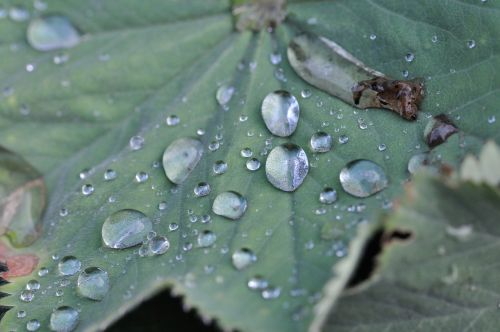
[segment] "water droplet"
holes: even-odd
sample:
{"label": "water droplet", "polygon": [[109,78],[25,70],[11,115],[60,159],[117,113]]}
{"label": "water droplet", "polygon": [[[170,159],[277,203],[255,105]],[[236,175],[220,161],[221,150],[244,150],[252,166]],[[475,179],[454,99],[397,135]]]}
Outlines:
{"label": "water droplet", "polygon": [[58,54],[54,55],[53,59],[53,63],[57,65],[59,65],[65,63],[69,60],[69,55],[65,53],[61,53],[63,54]]}
{"label": "water droplet", "polygon": [[247,285],[249,289],[254,290],[261,290],[266,289],[269,285],[268,281],[261,276],[259,275],[257,275],[249,279]]}
{"label": "water droplet", "polygon": [[20,298],[21,301],[26,302],[31,302],[34,298],[34,292],[31,290],[23,290],[20,294],[19,298]]}
{"label": "water droplet", "polygon": [[151,239],[150,240],[148,244],[148,251],[153,255],[161,255],[165,253],[169,248],[170,247],[170,243],[166,237],[164,236],[156,236]]}
{"label": "water droplet", "polygon": [[175,126],[179,124],[180,122],[180,118],[176,115],[168,115],[166,119],[166,124],[169,126]]}
{"label": "water droplet", "polygon": [[17,312],[17,318],[20,318],[21,319],[26,317],[26,312],[27,311],[21,310]]}
{"label": "water droplet", "polygon": [[55,293],[56,297],[60,297],[64,295],[64,291],[62,289],[58,289]]}
{"label": "water droplet", "polygon": [[345,135],[340,135],[338,139],[340,144],[345,144],[349,141],[349,137]]}
{"label": "water droplet", "polygon": [[103,299],[106,295],[110,287],[109,284],[109,277],[107,272],[97,267],[89,267],[82,271],[78,277],[77,284],[77,293],[81,296],[92,300],[99,301]]}
{"label": "water droplet", "polygon": [[476,47],[476,43],[475,40],[468,40],[467,43],[467,47],[470,49],[472,49]]}
{"label": "water droplet", "polygon": [[178,229],[179,227],[180,226],[176,223],[170,223],[169,225],[169,229],[170,231],[174,231]]}
{"label": "water droplet", "polygon": [[219,105],[223,106],[230,102],[235,91],[234,87],[223,84],[218,89],[216,93],[216,98]]}
{"label": "water droplet", "polygon": [[271,53],[270,56],[270,61],[273,65],[277,65],[277,64],[281,63],[282,59],[282,57],[280,53]]}
{"label": "water droplet", "polygon": [[324,204],[330,204],[334,203],[337,199],[337,194],[336,190],[329,187],[327,187],[320,193],[319,197],[319,201]]}
{"label": "water droplet", "polygon": [[49,17],[36,18],[31,21],[27,30],[27,39],[30,45],[35,49],[39,51],[49,51],[58,49],[75,47],[80,41],[80,35],[78,31],[66,17],[58,16],[47,16]]}
{"label": "water droplet", "polygon": [[271,133],[277,136],[286,137],[292,135],[296,128],[298,123],[300,111],[298,101],[293,95],[286,91],[278,90],[267,95],[262,102],[261,111],[266,126]]}
{"label": "water droplet", "polygon": [[205,182],[201,182],[197,184],[194,189],[194,193],[197,197],[201,197],[206,196],[211,192],[211,188],[209,184]]}
{"label": "water droplet", "polygon": [[370,40],[374,40],[378,37],[374,34],[372,34],[369,36]]}
{"label": "water droplet", "polygon": [[209,247],[213,245],[215,243],[216,239],[216,234],[211,231],[207,230],[205,230],[199,234],[197,240],[199,248],[200,247]]}
{"label": "water droplet", "polygon": [[40,328],[41,324],[40,323],[37,319],[30,319],[26,324],[26,329],[31,332],[36,331]]}
{"label": "water droplet", "polygon": [[412,174],[414,174],[424,167],[429,163],[428,159],[429,155],[428,153],[418,153],[420,154],[413,155],[410,159],[407,167],[408,171]]}
{"label": "water droplet", "polygon": [[137,172],[135,176],[135,181],[138,183],[142,183],[146,182],[149,178],[149,174],[143,171],[139,171],[141,172]]}
{"label": "water droplet", "polygon": [[43,277],[47,275],[49,271],[48,270],[46,267],[41,267],[39,271],[38,272],[38,276]]}
{"label": "water droplet", "polygon": [[246,168],[251,171],[255,171],[259,169],[261,165],[260,161],[257,159],[255,158],[251,158],[246,161]]}
{"label": "water droplet", "polygon": [[227,163],[222,160],[217,160],[213,165],[213,172],[217,175],[219,175],[223,174],[227,171],[228,167]]}
{"label": "water droplet", "polygon": [[63,275],[70,276],[68,275],[73,275],[79,271],[81,267],[81,263],[76,257],[72,256],[66,256],[62,258],[58,264],[58,269],[60,274]]}
{"label": "water droplet", "polygon": [[40,284],[37,280],[31,280],[27,282],[26,286],[26,290],[29,290],[34,291],[39,290],[41,285]]}
{"label": "water droplet", "polygon": [[385,144],[379,144],[377,148],[379,152],[380,151],[381,152],[386,150],[386,148],[387,148]]}
{"label": "water droplet", "polygon": [[265,164],[267,178],[272,185],[281,190],[286,191],[294,191],[301,185],[308,173],[309,165],[307,156],[304,150],[300,147],[291,143],[287,143],[273,148],[269,154]]}
{"label": "water droplet", "polygon": [[83,195],[87,196],[91,195],[94,191],[94,187],[90,184],[86,184],[81,187],[81,191]]}
{"label": "water droplet", "polygon": [[163,157],[163,165],[166,176],[172,182],[176,184],[182,183],[196,167],[202,156],[203,152],[203,145],[199,140],[191,138],[180,138],[171,143],[164,152]]}
{"label": "water droplet", "polygon": [[313,152],[321,153],[330,151],[333,143],[333,139],[332,138],[328,133],[322,132],[318,132],[314,134],[313,134],[310,140],[310,145]]}
{"label": "water droplet", "polygon": [[104,178],[106,181],[110,181],[115,179],[117,176],[117,172],[112,169],[107,169],[104,173]]}
{"label": "water droplet", "polygon": [[496,122],[496,116],[494,115],[490,115],[492,116],[489,116],[487,121],[488,121],[489,124],[492,124]]}
{"label": "water droplet", "polygon": [[278,287],[272,287],[272,286],[263,290],[261,293],[262,298],[267,300],[268,299],[275,299],[279,297],[281,293],[281,289]]}
{"label": "water droplet", "polygon": [[13,21],[18,22],[22,22],[28,20],[30,16],[30,14],[26,8],[22,7],[16,7],[18,6],[10,8],[9,13],[9,18]]}
{"label": "water droplet", "polygon": [[73,331],[76,327],[79,321],[79,314],[77,310],[69,306],[61,306],[53,311],[50,317],[50,330],[57,332],[69,332]]}
{"label": "water droplet", "polygon": [[236,251],[232,254],[232,263],[234,267],[238,270],[242,270],[246,268],[253,263],[257,261],[257,256],[255,255],[253,251],[247,248],[243,248]]}
{"label": "water droplet", "polygon": [[434,147],[443,143],[452,135],[458,132],[458,129],[448,117],[444,114],[440,114],[432,118],[427,124],[424,130],[424,137],[429,147]]}
{"label": "water droplet", "polygon": [[307,89],[303,89],[302,91],[301,89],[301,97],[305,99],[310,98],[312,94],[311,90]]}
{"label": "water droplet", "polygon": [[414,61],[415,57],[416,56],[412,53],[407,53],[405,56],[405,60],[410,63]]}
{"label": "water droplet", "polygon": [[212,210],[215,214],[234,220],[240,219],[246,211],[247,207],[247,202],[245,198],[237,192],[232,191],[222,192],[223,193],[218,194],[213,203]]}
{"label": "water droplet", "polygon": [[129,143],[130,149],[134,151],[139,150],[143,147],[144,143],[144,138],[141,136],[137,136],[139,135],[131,137]]}
{"label": "water droplet", "polygon": [[431,40],[433,43],[437,43],[438,41],[438,36],[437,35],[433,35],[431,38]]}
{"label": "water droplet", "polygon": [[129,209],[124,209],[116,212],[109,216],[105,221],[102,227],[102,238],[106,247],[118,249],[122,249],[134,246],[140,244],[149,232],[152,231],[152,224],[149,218],[140,211]]}
{"label": "water droplet", "polygon": [[361,159],[359,160],[355,160],[350,162],[341,170],[339,178],[342,186],[345,191],[350,194],[357,197],[367,197],[376,193],[384,189],[388,186],[388,180],[384,171],[379,165],[371,161]]}

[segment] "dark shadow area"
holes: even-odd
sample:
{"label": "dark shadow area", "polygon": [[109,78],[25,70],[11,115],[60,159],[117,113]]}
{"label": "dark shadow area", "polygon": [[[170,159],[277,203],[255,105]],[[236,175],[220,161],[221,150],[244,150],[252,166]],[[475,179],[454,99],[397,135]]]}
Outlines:
{"label": "dark shadow area", "polygon": [[213,321],[207,325],[203,321],[198,315],[195,310],[190,310],[186,312],[183,308],[182,298],[172,296],[169,290],[166,290],[149,300],[143,303],[137,308],[112,325],[106,332],[121,332],[125,331],[130,332],[163,332],[167,331],[174,332],[222,332]]}

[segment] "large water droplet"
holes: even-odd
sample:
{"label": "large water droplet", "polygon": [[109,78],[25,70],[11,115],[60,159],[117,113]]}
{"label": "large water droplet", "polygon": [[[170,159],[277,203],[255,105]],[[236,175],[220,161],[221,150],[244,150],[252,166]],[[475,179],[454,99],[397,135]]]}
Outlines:
{"label": "large water droplet", "polygon": [[50,317],[50,330],[57,332],[69,332],[73,331],[76,327],[79,321],[79,314],[77,310],[69,306],[61,306],[53,311]]}
{"label": "large water droplet", "polygon": [[58,269],[60,274],[63,275],[70,276],[68,275],[73,275],[79,271],[81,267],[81,263],[76,257],[72,256],[66,256],[62,258],[58,264]]}
{"label": "large water droplet", "polygon": [[149,240],[148,246],[148,250],[151,256],[152,255],[161,255],[165,253],[169,248],[170,247],[170,243],[166,237],[162,236],[154,236],[153,238]]}
{"label": "large water droplet", "polygon": [[388,184],[388,180],[384,171],[379,165],[371,161],[362,159],[349,162],[340,172],[340,181],[343,188],[347,193],[357,197],[367,197],[376,193],[386,188]]}
{"label": "large water droplet", "polygon": [[107,293],[109,289],[109,278],[107,272],[97,267],[90,267],[82,271],[79,276],[77,282],[77,293],[81,296],[94,300],[99,301],[103,299]]}
{"label": "large water droplet", "polygon": [[300,110],[297,99],[293,95],[286,91],[278,90],[267,95],[262,102],[261,110],[264,121],[267,127],[271,133],[277,136],[286,137],[292,135],[296,128],[298,123]]}
{"label": "large water droplet", "polygon": [[35,49],[39,51],[48,51],[58,49],[75,47],[80,42],[80,34],[70,21],[66,17],[58,16],[50,16],[46,17],[33,19],[30,23],[27,30],[27,38],[30,45]]}
{"label": "large water droplet", "polygon": [[232,256],[232,261],[233,265],[236,269],[241,270],[247,267],[253,263],[257,261],[257,256],[255,255],[253,251],[247,248],[243,248],[234,252]]}
{"label": "large water droplet", "polygon": [[322,132],[318,132],[314,134],[313,134],[310,140],[310,145],[313,152],[319,152],[321,153],[330,151],[333,143],[333,139],[332,138],[328,133]]}
{"label": "large water droplet", "polygon": [[175,184],[180,184],[185,180],[194,169],[200,160],[203,153],[203,145],[199,140],[191,138],[180,138],[171,143],[166,149],[163,155],[163,165],[167,178]]}
{"label": "large water droplet", "polygon": [[309,165],[307,156],[304,150],[300,147],[291,143],[287,143],[276,147],[270,152],[266,161],[266,176],[270,183],[277,188],[284,191],[294,191],[301,185],[308,173]]}
{"label": "large water droplet", "polygon": [[245,212],[247,208],[247,202],[245,198],[237,192],[232,191],[223,192],[218,194],[213,203],[212,210],[215,214],[231,219],[236,220],[242,217]]}
{"label": "large water droplet", "polygon": [[109,216],[105,221],[102,227],[102,238],[106,247],[118,249],[122,249],[134,246],[140,244],[149,232],[152,231],[152,224],[149,218],[140,211],[129,209],[125,209],[116,212]]}
{"label": "large water droplet", "polygon": [[199,234],[197,240],[199,248],[200,247],[209,247],[213,245],[215,243],[216,239],[216,234],[209,230],[205,230]]}

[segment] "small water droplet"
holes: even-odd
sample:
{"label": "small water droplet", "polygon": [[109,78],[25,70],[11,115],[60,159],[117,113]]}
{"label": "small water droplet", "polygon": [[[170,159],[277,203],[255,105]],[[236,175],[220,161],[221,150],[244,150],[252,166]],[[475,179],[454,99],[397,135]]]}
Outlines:
{"label": "small water droplet", "polygon": [[251,171],[255,171],[259,169],[261,165],[260,161],[257,159],[255,158],[251,158],[246,161],[246,168]]}
{"label": "small water droplet", "polygon": [[81,263],[76,257],[72,256],[65,256],[59,261],[58,266],[59,273],[62,275],[68,276],[73,275],[79,271],[80,271],[81,267]]}
{"label": "small water droplet", "polygon": [[35,49],[39,51],[49,51],[58,49],[75,47],[80,41],[80,35],[78,31],[66,17],[58,16],[49,16],[47,17],[35,18],[30,23],[27,30],[27,39],[30,45]]}
{"label": "small water droplet", "polygon": [[312,94],[311,90],[307,89],[303,89],[302,91],[301,89],[301,97],[304,99],[310,98]]}
{"label": "small water droplet", "polygon": [[369,40],[374,40],[378,37],[374,34],[371,34],[369,38],[371,39]]}
{"label": "small water droplet", "polygon": [[66,208],[61,208],[59,212],[59,214],[62,218],[63,217],[67,216],[69,212],[68,211]]}
{"label": "small water droplet", "polygon": [[38,276],[43,277],[47,275],[49,271],[48,270],[46,267],[41,267],[39,271],[38,272]]}
{"label": "small water droplet", "polygon": [[318,132],[314,134],[313,134],[310,140],[310,144],[312,152],[322,153],[330,151],[333,143],[333,139],[332,138],[328,133],[322,132]]}
{"label": "small water droplet", "polygon": [[40,323],[37,319],[30,319],[26,324],[26,329],[31,332],[36,331],[40,328],[41,324]]}
{"label": "small water droplet", "polygon": [[206,196],[211,192],[211,188],[209,184],[205,182],[201,182],[197,184],[194,189],[194,193],[197,197],[201,197]]}
{"label": "small water droplet", "polygon": [[69,59],[69,55],[65,53],[62,53],[54,55],[53,59],[53,63],[57,65],[63,64],[67,62]]}
{"label": "small water droplet", "polygon": [[29,290],[34,291],[39,290],[41,285],[40,284],[38,281],[33,279],[33,280],[28,281],[26,285],[26,290]]}
{"label": "small water droplet", "polygon": [[129,143],[130,149],[134,151],[142,149],[142,148],[144,145],[144,139],[142,136],[138,136],[138,135],[130,138]]}
{"label": "small water droplet", "polygon": [[26,311],[22,310],[21,310],[19,311],[18,311],[16,316],[21,319],[26,317]]}
{"label": "small water droplet", "polygon": [[489,124],[492,124],[496,122],[496,116],[494,115],[490,115],[492,116],[489,116],[487,121],[488,121]]}
{"label": "small water droplet", "polygon": [[339,178],[343,189],[348,193],[356,197],[367,197],[376,193],[384,189],[388,186],[388,180],[384,171],[378,164],[368,160],[359,159],[350,162],[341,170]]}
{"label": "small water droplet", "polygon": [[217,175],[219,175],[223,174],[227,171],[228,167],[227,163],[222,160],[217,160],[213,165],[213,172]]}
{"label": "small water droplet", "polygon": [[243,248],[236,251],[232,254],[232,263],[234,267],[238,270],[242,270],[246,268],[250,265],[257,261],[257,257],[252,250],[251,250],[247,248]]}
{"label": "small water droplet", "polygon": [[172,231],[176,231],[179,227],[180,226],[176,223],[170,223],[169,226],[169,230]]}
{"label": "small water droplet", "polygon": [[89,184],[86,184],[81,187],[81,191],[84,196],[88,196],[92,194],[94,192],[94,188],[93,185]]}
{"label": "small water droplet", "polygon": [[104,173],[104,178],[106,181],[110,181],[115,179],[117,176],[117,172],[112,169],[107,169]]}
{"label": "small water droplet", "polygon": [[108,217],[103,224],[102,229],[102,238],[106,247],[118,249],[122,249],[134,246],[140,244],[149,232],[152,231],[152,224],[149,218],[140,211],[129,209],[125,209],[123,210],[119,210]]}
{"label": "small water droplet", "polygon": [[212,210],[215,214],[234,220],[240,219],[246,211],[247,207],[247,202],[245,198],[237,192],[231,191],[226,191],[228,192],[223,192],[217,195],[214,201],[212,206]]}
{"label": "small water droplet", "polygon": [[109,277],[107,272],[97,267],[89,267],[82,271],[78,277],[77,284],[77,293],[81,296],[92,300],[99,301],[105,297],[109,290]]}
{"label": "small water droplet", "polygon": [[294,191],[301,185],[308,173],[309,168],[309,164],[307,156],[304,150],[300,147],[291,143],[287,143],[273,148],[269,154],[265,164],[267,178],[272,185],[277,188],[284,191]]}
{"label": "small water droplet", "polygon": [[142,183],[146,182],[149,178],[149,174],[143,171],[139,171],[141,172],[137,172],[135,176],[135,181],[138,183]]}
{"label": "small water droplet", "polygon": [[280,53],[271,53],[269,57],[270,58],[270,62],[274,65],[281,63],[282,59],[282,57]]}
{"label": "small water droplet", "polygon": [[169,115],[168,117],[167,115],[166,122],[167,126],[175,126],[179,124],[180,122],[180,118],[176,115]]}
{"label": "small water droplet", "polygon": [[11,7],[9,10],[9,18],[13,21],[17,22],[21,22],[25,21],[29,19],[30,15],[29,11],[26,8],[22,7],[14,6],[16,7]]}
{"label": "small water droplet", "polygon": [[165,236],[155,236],[149,241],[148,246],[148,250],[150,254],[155,255],[161,255],[165,253],[169,248],[170,247],[170,243],[168,240]]}
{"label": "small water droplet", "polygon": [[266,289],[269,285],[268,281],[261,276],[259,275],[257,275],[249,279],[247,285],[249,289],[254,290],[261,290]]}
{"label": "small water droplet", "polygon": [[205,230],[199,234],[197,240],[198,246],[201,247],[208,247],[212,246],[215,243],[216,239],[216,234],[209,230]]}
{"label": "small water droplet", "polygon": [[476,47],[476,43],[475,40],[468,40],[467,43],[467,47],[470,49],[472,49]]}
{"label": "small water droplet", "polygon": [[415,57],[416,56],[412,53],[407,53],[405,56],[405,60],[410,63],[414,61]]}
{"label": "small water droplet", "polygon": [[437,35],[433,35],[431,38],[431,40],[433,43],[437,43],[438,41],[438,36]]}
{"label": "small water droplet", "polygon": [[218,89],[216,93],[216,99],[219,104],[219,105],[224,106],[230,102],[235,91],[234,87],[223,84]]}
{"label": "small water droplet", "polygon": [[19,297],[21,301],[26,302],[31,302],[34,298],[34,291],[30,290],[24,290],[20,293],[20,295]]}
{"label": "small water droplet", "polygon": [[320,193],[319,197],[319,201],[324,204],[333,204],[337,199],[337,193],[335,189],[328,187],[327,187]]}
{"label": "small water droplet", "polygon": [[348,143],[349,139],[349,137],[345,135],[340,135],[338,139],[340,144],[344,144]]}
{"label": "small water droplet", "polygon": [[201,158],[203,153],[203,145],[199,140],[191,138],[180,138],[171,143],[164,152],[163,157],[163,165],[165,173],[168,179],[175,184],[179,184],[186,180],[190,173],[194,170]]}
{"label": "small water droplet", "polygon": [[271,299],[275,299],[279,297],[281,293],[281,289],[278,287],[274,287],[270,286],[262,291],[261,294],[262,298],[267,300]]}
{"label": "small water droplet", "polygon": [[266,125],[266,126],[271,133],[277,136],[286,137],[292,135],[296,128],[298,123],[300,110],[297,99],[293,95],[286,91],[278,90],[267,95],[263,100],[261,108],[262,116]]}
{"label": "small water droplet", "polygon": [[386,148],[387,148],[385,144],[379,144],[377,148],[379,152],[380,151],[381,152],[386,150]]}
{"label": "small water droplet", "polygon": [[79,321],[79,314],[77,310],[69,306],[61,306],[53,311],[50,317],[50,330],[57,332],[69,332],[73,331],[76,327]]}

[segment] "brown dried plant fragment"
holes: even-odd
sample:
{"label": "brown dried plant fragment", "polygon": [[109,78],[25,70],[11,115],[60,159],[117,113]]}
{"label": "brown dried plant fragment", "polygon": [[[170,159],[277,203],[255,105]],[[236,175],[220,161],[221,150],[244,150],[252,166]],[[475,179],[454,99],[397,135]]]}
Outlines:
{"label": "brown dried plant fragment", "polygon": [[360,109],[371,108],[382,108],[390,110],[398,114],[406,120],[415,120],[424,94],[423,82],[418,79],[406,81],[390,79],[383,74],[369,67],[349,53],[339,45],[329,39],[308,33],[303,33],[296,36],[290,43],[288,49],[288,58],[291,65],[299,76],[312,85]]}
{"label": "brown dried plant fragment", "polygon": [[443,143],[452,135],[459,131],[456,125],[444,114],[440,114],[432,118],[426,126],[424,130],[424,137],[428,146],[432,148],[439,145]]}

